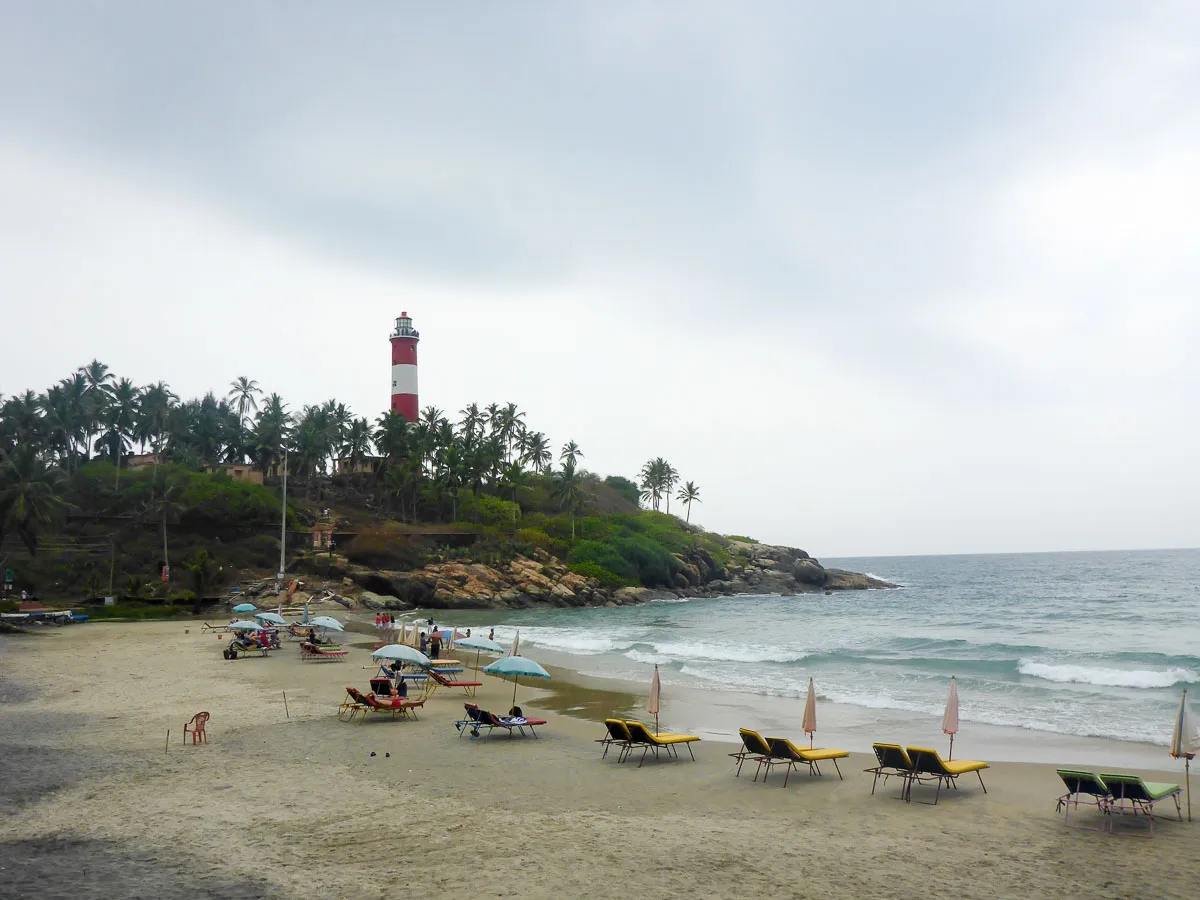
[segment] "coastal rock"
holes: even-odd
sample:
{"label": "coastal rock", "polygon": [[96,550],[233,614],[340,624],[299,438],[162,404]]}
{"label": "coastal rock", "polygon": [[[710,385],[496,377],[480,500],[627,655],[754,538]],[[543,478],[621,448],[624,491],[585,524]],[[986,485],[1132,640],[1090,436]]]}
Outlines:
{"label": "coastal rock", "polygon": [[827,572],[817,561],[807,558],[797,560],[792,564],[791,573],[798,583],[819,587],[824,587],[827,581]]}

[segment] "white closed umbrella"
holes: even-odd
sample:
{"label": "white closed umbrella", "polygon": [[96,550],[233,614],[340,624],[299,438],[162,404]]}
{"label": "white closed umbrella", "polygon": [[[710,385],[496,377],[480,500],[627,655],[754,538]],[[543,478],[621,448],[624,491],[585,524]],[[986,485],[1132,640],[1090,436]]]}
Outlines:
{"label": "white closed umbrella", "polygon": [[810,749],[813,745],[813,739],[816,729],[816,698],[814,680],[810,677],[802,725],[802,730],[810,736]]}
{"label": "white closed umbrella", "polygon": [[959,729],[959,702],[955,676],[952,676],[942,723],[943,733],[949,735],[950,739],[949,757],[952,761],[954,737]]}
{"label": "white closed umbrella", "polygon": [[1191,821],[1190,789],[1190,761],[1200,749],[1200,735],[1192,720],[1187,702],[1187,692],[1184,688],[1178,713],[1176,717],[1170,752],[1173,758],[1185,758],[1185,772],[1188,813],[1188,820]]}
{"label": "white closed umbrella", "polygon": [[656,663],[650,687],[647,708],[647,712],[655,716],[655,733],[659,734],[659,719],[661,692],[661,684],[658,666]]}

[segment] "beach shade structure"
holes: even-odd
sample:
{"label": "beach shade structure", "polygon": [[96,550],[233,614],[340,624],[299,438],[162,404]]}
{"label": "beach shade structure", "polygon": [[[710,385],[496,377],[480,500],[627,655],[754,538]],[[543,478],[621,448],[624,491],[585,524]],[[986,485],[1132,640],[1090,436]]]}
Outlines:
{"label": "beach shade structure", "polygon": [[510,657],[516,657],[520,655],[519,636],[519,628],[514,635],[513,642],[507,656]]}
{"label": "beach shade structure", "polygon": [[503,647],[499,644],[482,636],[474,637],[460,638],[456,643],[458,647],[462,647],[470,649],[476,649],[477,653],[474,667],[477,673],[479,669],[478,664],[480,652],[485,650],[492,653],[500,654],[504,653]]}
{"label": "beach shade structure", "polygon": [[550,675],[541,665],[530,659],[518,656],[506,656],[483,668],[484,673],[513,679],[514,683],[513,703],[515,707],[517,685],[521,676],[551,679]]}
{"label": "beach shade structure", "polygon": [[286,626],[288,623],[282,616],[277,613],[271,612],[261,612],[255,614],[254,618],[260,621],[282,626]]}
{"label": "beach shade structure", "polygon": [[810,736],[810,750],[813,745],[813,739],[816,729],[816,698],[814,680],[810,677],[805,707],[802,724],[802,730]]}
{"label": "beach shade structure", "polygon": [[371,654],[373,658],[381,660],[391,660],[409,663],[426,667],[430,666],[430,659],[418,650],[403,644],[389,644],[375,651]]}
{"label": "beach shade structure", "polygon": [[325,628],[341,632],[345,630],[343,625],[337,620],[330,616],[323,615],[314,617],[309,624],[316,627]]}
{"label": "beach shade structure", "polygon": [[661,684],[658,666],[656,663],[652,678],[648,697],[647,712],[655,716],[655,734],[660,733],[659,720],[661,689]]}
{"label": "beach shade structure", "polygon": [[232,608],[232,611],[238,613],[244,613],[255,612],[257,611],[257,607],[249,603],[243,603],[237,605]]}
{"label": "beach shade structure", "polygon": [[1185,780],[1189,823],[1191,820],[1190,787],[1190,761],[1200,750],[1200,736],[1191,717],[1187,701],[1187,691],[1184,689],[1176,719],[1170,750],[1171,757],[1185,759]]}
{"label": "beach shade structure", "polygon": [[256,631],[261,629],[262,625],[258,621],[240,620],[233,620],[227,627],[233,630],[242,631]]}
{"label": "beach shade structure", "polygon": [[420,628],[419,623],[413,623],[411,632],[408,637],[407,645],[415,649],[419,649],[420,645],[420,639],[419,632]]}
{"label": "beach shade structure", "polygon": [[948,760],[953,760],[953,749],[954,737],[959,729],[959,704],[956,677],[952,676],[942,723],[943,733],[949,735],[950,741]]}

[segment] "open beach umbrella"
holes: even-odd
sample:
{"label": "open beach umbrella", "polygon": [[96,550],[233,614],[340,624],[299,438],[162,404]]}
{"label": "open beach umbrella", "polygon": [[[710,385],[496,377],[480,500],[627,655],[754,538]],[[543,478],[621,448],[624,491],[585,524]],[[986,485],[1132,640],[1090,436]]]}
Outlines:
{"label": "open beach umbrella", "polygon": [[655,663],[654,673],[652,677],[648,699],[647,708],[647,712],[655,716],[655,734],[659,733],[659,717],[660,705],[661,685],[658,665]]}
{"label": "open beach umbrella", "polygon": [[1188,813],[1188,821],[1191,822],[1190,785],[1190,760],[1200,749],[1200,735],[1192,721],[1187,701],[1187,691],[1184,689],[1179,710],[1175,722],[1175,726],[1170,750],[1171,756],[1177,759],[1181,757],[1185,759],[1185,771]]}
{"label": "open beach umbrella", "polygon": [[513,678],[514,682],[513,705],[515,706],[517,684],[521,676],[551,679],[550,675],[542,666],[530,659],[518,656],[506,656],[485,667],[482,671],[487,674]]}
{"label": "open beach umbrella", "polygon": [[942,725],[943,733],[949,735],[950,739],[949,757],[952,761],[954,737],[959,729],[959,702],[955,676],[952,676],[951,683],[948,694]]}
{"label": "open beach umbrella", "polygon": [[814,681],[811,676],[808,689],[802,725],[802,730],[810,736],[810,749],[813,745],[813,739],[816,729],[816,698]]}
{"label": "open beach umbrella", "polygon": [[418,650],[402,644],[391,644],[380,648],[371,654],[374,659],[384,659],[405,662],[427,667],[431,664],[429,658]]}
{"label": "open beach umbrella", "polygon": [[502,654],[504,652],[503,648],[500,644],[481,636],[473,637],[462,638],[457,641],[457,646],[476,649],[477,653],[474,667],[477,673],[479,669],[478,664],[480,652],[485,650],[492,653]]}
{"label": "open beach umbrella", "polygon": [[330,629],[341,632],[345,630],[343,625],[337,620],[330,616],[322,615],[313,618],[310,624],[317,627]]}
{"label": "open beach umbrella", "polygon": [[232,611],[239,613],[256,612],[257,607],[249,603],[243,603],[237,605],[232,608]]}
{"label": "open beach umbrella", "polygon": [[255,631],[260,630],[262,626],[257,621],[239,620],[235,620],[226,627],[234,630],[243,631]]}
{"label": "open beach umbrella", "polygon": [[282,626],[285,626],[289,623],[280,615],[273,612],[261,612],[255,614],[254,619]]}

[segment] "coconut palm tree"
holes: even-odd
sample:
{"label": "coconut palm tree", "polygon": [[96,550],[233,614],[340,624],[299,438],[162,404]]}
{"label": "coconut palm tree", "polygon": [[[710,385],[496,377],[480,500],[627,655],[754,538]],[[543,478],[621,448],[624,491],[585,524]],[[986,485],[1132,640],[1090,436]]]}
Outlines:
{"label": "coconut palm tree", "polygon": [[552,492],[552,496],[558,500],[560,509],[569,514],[571,525],[571,542],[575,540],[575,515],[582,507],[585,496],[582,486],[582,479],[573,465],[567,464],[556,478]]}
{"label": "coconut palm tree", "polygon": [[57,524],[70,506],[62,496],[66,476],[61,469],[47,463],[32,444],[21,444],[7,456],[0,468],[0,542],[6,533],[14,530],[31,554],[37,553],[38,537],[42,530]]}
{"label": "coconut palm tree", "polygon": [[256,381],[250,379],[246,376],[240,376],[230,383],[230,390],[227,396],[238,416],[243,422],[248,422],[247,410],[257,414],[258,408],[257,397],[263,393]]}
{"label": "coconut palm tree", "polygon": [[687,481],[677,494],[676,499],[685,504],[687,511],[685,522],[690,523],[690,509],[693,502],[701,502],[698,488],[693,481]]}
{"label": "coconut palm tree", "polygon": [[547,471],[552,459],[548,440],[542,432],[535,432],[527,437],[527,448],[524,459],[535,472],[542,473]]}
{"label": "coconut palm tree", "polygon": [[562,449],[560,456],[560,461],[567,467],[574,469],[578,459],[583,457],[584,455],[575,441],[571,439]]}

